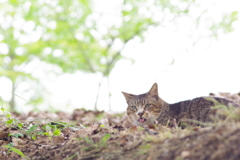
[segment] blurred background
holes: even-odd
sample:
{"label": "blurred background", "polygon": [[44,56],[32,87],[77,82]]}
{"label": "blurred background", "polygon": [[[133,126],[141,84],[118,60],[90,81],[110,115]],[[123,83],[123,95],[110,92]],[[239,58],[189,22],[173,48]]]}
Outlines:
{"label": "blurred background", "polygon": [[239,18],[240,10],[240,1],[236,0],[138,0],[35,0],[0,0],[0,89],[1,107],[19,112],[27,112],[39,108],[43,110],[52,111],[60,110],[68,112],[72,112],[75,108],[81,108],[110,111],[125,111],[127,106],[121,91],[134,94],[141,94],[147,92],[156,81],[159,88],[159,96],[168,102],[172,103],[200,96],[206,96],[210,93],[225,92],[236,93],[240,91],[240,22]]}

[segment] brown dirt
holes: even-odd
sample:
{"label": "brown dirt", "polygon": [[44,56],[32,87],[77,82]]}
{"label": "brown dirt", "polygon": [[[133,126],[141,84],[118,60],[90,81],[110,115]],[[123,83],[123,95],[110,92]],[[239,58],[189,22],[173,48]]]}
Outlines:
{"label": "brown dirt", "polygon": [[[118,159],[147,160],[157,159],[166,160],[221,160],[235,160],[240,159],[240,110],[236,110],[226,121],[219,121],[208,126],[210,127],[202,128],[190,127],[183,130],[179,128],[169,128],[165,126],[155,125],[145,129],[140,127],[124,128],[122,124],[125,117],[123,114],[109,114],[104,112],[94,111],[87,111],[80,109],[76,109],[71,115],[63,112],[51,113],[44,114],[40,112],[30,112],[28,115],[11,113],[11,119],[16,119],[15,124],[24,123],[21,129],[15,125],[6,126],[7,119],[3,114],[0,123],[0,159],[52,159],[57,160],[66,159],[78,159],[89,160],[93,159],[106,160]],[[50,126],[56,127],[61,130],[61,134],[57,136],[51,135],[40,135],[41,127],[47,124]],[[240,97],[237,93],[235,95],[220,93],[224,96],[240,104]],[[8,145],[13,142],[13,147],[21,151],[26,156],[23,157],[3,146]],[[30,132],[30,128],[34,125],[39,125],[34,131]],[[59,125],[60,122],[65,122],[72,125]],[[53,122],[48,116],[52,117],[58,120]],[[20,132],[23,136],[16,137]],[[48,132],[52,134],[54,129]],[[36,139],[31,137],[35,135]]]}

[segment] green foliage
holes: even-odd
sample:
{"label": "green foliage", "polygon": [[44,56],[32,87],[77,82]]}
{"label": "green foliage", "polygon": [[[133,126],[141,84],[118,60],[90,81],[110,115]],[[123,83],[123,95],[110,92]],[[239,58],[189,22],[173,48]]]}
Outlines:
{"label": "green foliage", "polygon": [[232,32],[234,29],[232,24],[237,20],[238,20],[238,12],[236,11],[234,11],[230,14],[225,14],[222,19],[222,22],[215,24],[213,24],[210,28],[211,31],[212,29],[213,35],[214,37],[218,37],[218,31],[221,30],[226,33]]}
{"label": "green foliage", "polygon": [[7,136],[17,137],[15,138],[23,137],[25,136],[21,133],[17,133],[15,134],[10,134]]}
{"label": "green foliage", "polygon": [[[67,128],[60,125],[52,125],[52,122],[48,124],[42,126],[37,124],[38,125],[32,125],[30,128],[28,125],[24,125],[24,124],[19,122],[18,120],[14,119],[8,119],[10,120],[6,121],[6,126],[19,129],[19,131],[20,133],[13,134],[9,134],[9,136],[12,136],[17,138],[22,137],[25,135],[33,140],[36,140],[37,138],[37,136],[47,136],[51,138],[52,136],[56,136],[61,135],[61,130]],[[66,125],[67,127],[70,126],[74,126],[72,125]]]}
{"label": "green foliage", "polygon": [[12,118],[11,119],[11,114],[8,113],[8,114],[5,113],[7,120],[5,123],[6,126],[10,128],[12,128],[19,131],[19,133],[11,134],[7,135],[9,136],[19,138],[21,138],[25,136],[29,138],[29,139],[36,140],[38,136],[46,136],[50,138],[53,136],[58,136],[62,134],[62,132],[61,131],[66,128],[74,128],[79,129],[79,127],[73,124],[69,124],[64,122],[58,122],[56,121],[45,124],[46,125],[34,124],[34,125],[30,123],[29,124],[20,122],[19,120]]}

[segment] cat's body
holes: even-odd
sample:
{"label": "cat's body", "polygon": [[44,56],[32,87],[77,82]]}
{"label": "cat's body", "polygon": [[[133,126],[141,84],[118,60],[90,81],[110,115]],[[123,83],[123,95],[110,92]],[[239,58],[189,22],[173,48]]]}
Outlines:
{"label": "cat's body", "polygon": [[215,97],[200,97],[190,100],[182,101],[177,103],[171,104],[170,104],[163,110],[162,111],[157,119],[158,124],[167,125],[173,126],[173,120],[176,120],[176,124],[179,126],[182,122],[188,125],[198,125],[202,126],[200,122],[212,122],[213,120],[213,116],[217,116],[219,118],[224,119],[225,117],[221,115],[217,115],[217,109],[213,109],[210,107],[218,106],[220,107],[225,106],[227,107],[232,106],[237,107],[239,106],[235,103],[229,100],[223,98]]}
{"label": "cat's body", "polygon": [[[157,84],[155,83],[152,87],[149,92],[140,95],[136,95],[130,94],[123,92],[124,95],[128,104],[127,113],[128,117],[128,121],[133,125],[131,126],[137,126],[148,127],[148,125],[153,124],[156,120],[158,124],[167,125],[173,125],[172,121],[173,122],[178,125],[181,125],[182,122],[189,125],[200,125],[195,121],[206,122],[212,122],[211,116],[216,115],[216,109],[211,109],[211,107],[218,105],[230,106],[239,107],[236,103],[226,99],[217,97],[201,97],[172,104],[167,103],[158,96]],[[219,118],[224,118],[223,116]]]}

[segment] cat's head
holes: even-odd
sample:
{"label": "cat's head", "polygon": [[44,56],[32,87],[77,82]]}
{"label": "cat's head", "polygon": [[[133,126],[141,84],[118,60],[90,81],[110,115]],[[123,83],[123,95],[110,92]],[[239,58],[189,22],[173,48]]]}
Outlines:
{"label": "cat's head", "polygon": [[153,124],[159,115],[161,111],[161,110],[166,103],[158,96],[158,88],[157,83],[154,83],[150,90],[147,93],[138,95],[129,94],[124,92],[122,92],[125,97],[126,100],[128,105],[127,109],[127,113],[129,121],[134,125],[137,126],[147,127],[148,125]]}

